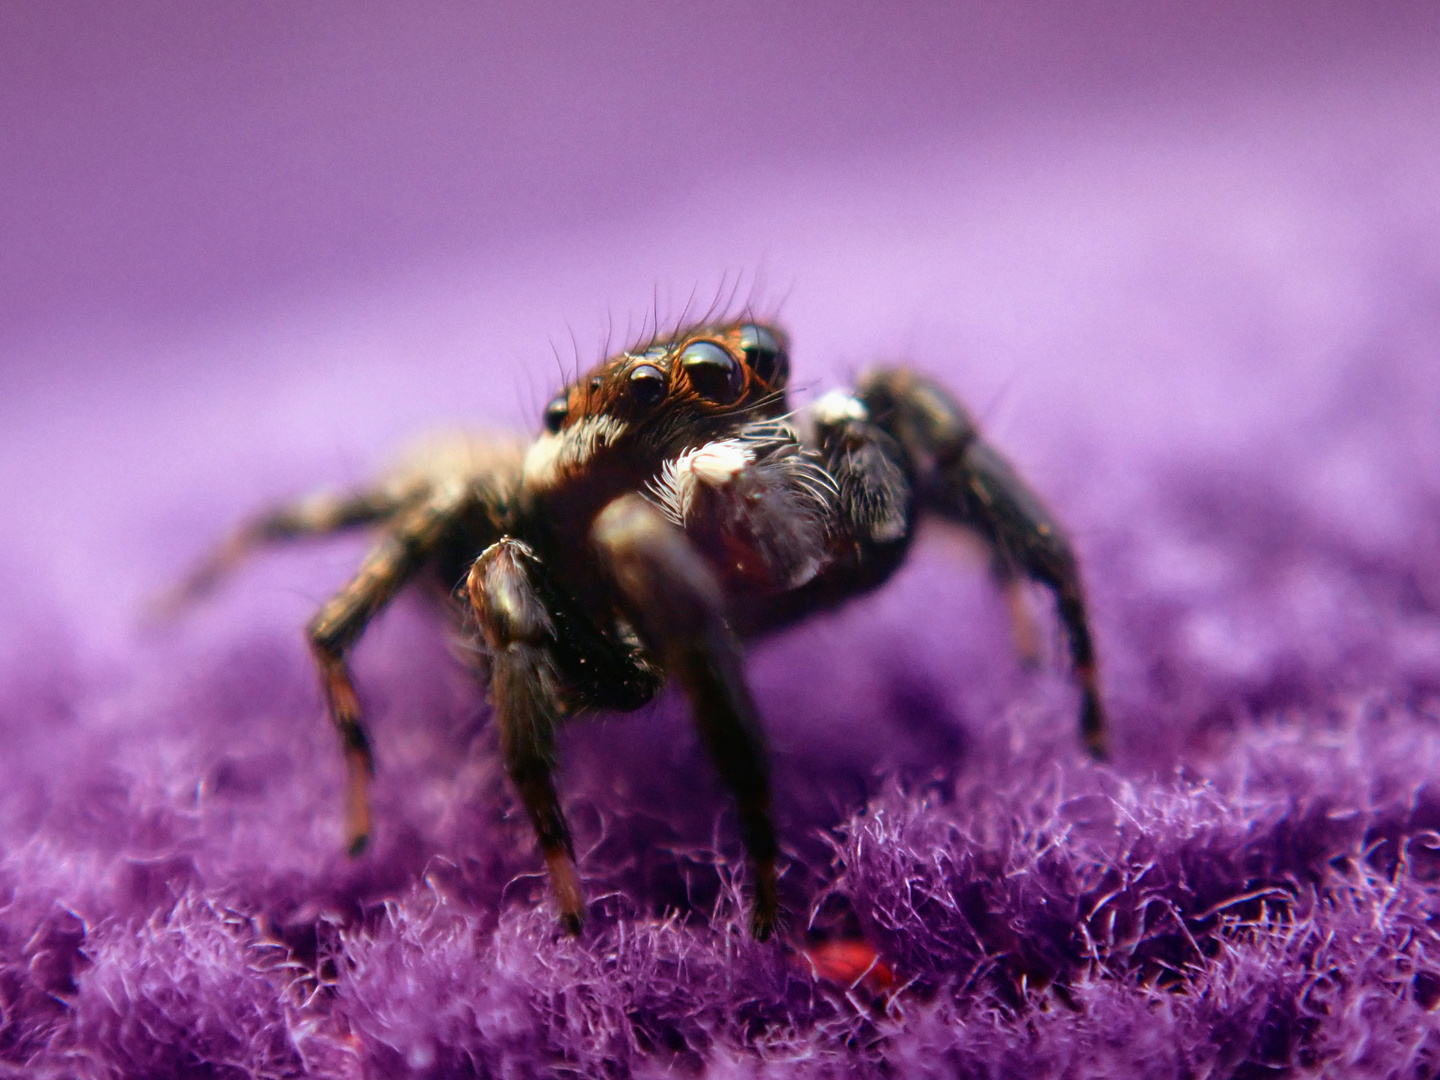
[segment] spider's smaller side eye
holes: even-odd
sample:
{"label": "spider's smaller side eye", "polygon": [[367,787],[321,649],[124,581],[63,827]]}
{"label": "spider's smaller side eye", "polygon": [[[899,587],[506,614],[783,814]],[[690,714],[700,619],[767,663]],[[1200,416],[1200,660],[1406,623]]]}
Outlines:
{"label": "spider's smaller side eye", "polygon": [[666,393],[666,380],[664,374],[655,366],[648,364],[640,364],[630,371],[629,380],[630,392],[634,401],[642,407],[653,406],[663,399]]}
{"label": "spider's smaller side eye", "polygon": [[706,399],[722,404],[732,404],[743,395],[745,380],[744,370],[731,354],[716,343],[708,341],[697,341],[688,346],[679,357],[679,363],[695,392]]}
{"label": "spider's smaller side eye", "polygon": [[558,433],[566,420],[569,411],[567,397],[562,395],[554,399],[547,405],[544,415],[544,425],[546,430],[551,433]]}
{"label": "spider's smaller side eye", "polygon": [[740,328],[740,348],[745,357],[746,362],[761,380],[769,385],[783,384],[788,377],[789,364],[786,352],[776,335],[767,328],[754,324],[746,324]]}

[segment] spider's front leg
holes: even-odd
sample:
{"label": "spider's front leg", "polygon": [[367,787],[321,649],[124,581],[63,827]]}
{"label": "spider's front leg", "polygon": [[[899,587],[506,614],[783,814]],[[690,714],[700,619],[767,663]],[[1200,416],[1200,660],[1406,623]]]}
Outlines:
{"label": "spider's front leg", "polygon": [[487,548],[474,563],[467,579],[467,591],[489,654],[490,690],[505,764],[534,828],[547,865],[562,922],[571,933],[579,933],[583,910],[583,896],[576,871],[572,839],[552,779],[555,756],[555,733],[565,714],[560,685],[551,650],[555,640],[555,625],[536,584],[539,561],[529,546],[508,536]]}
{"label": "spider's front leg", "polygon": [[644,643],[662,658],[665,670],[682,684],[704,742],[722,778],[735,795],[742,836],[754,873],[754,895],[751,924],[754,937],[763,941],[772,933],[778,912],[775,861],[778,849],[770,814],[771,805],[767,757],[755,704],[744,677],[739,647],[724,618],[724,596],[714,571],[682,530],[639,495],[623,495],[598,515],[590,535],[597,551]]}
{"label": "spider's front leg", "polygon": [[347,771],[344,806],[347,849],[357,855],[366,847],[370,835],[369,782],[374,770],[373,756],[345,655],[375,615],[415,576],[454,524],[474,504],[474,491],[466,485],[457,483],[436,489],[423,501],[400,514],[380,542],[369,552],[356,575],[315,615],[306,631],[318,666],[329,714],[339,734],[345,755]]}
{"label": "spider's front leg", "polygon": [[381,488],[344,493],[321,492],[271,509],[241,524],[175,588],[159,598],[154,607],[157,615],[170,616],[211,592],[221,580],[255,551],[267,544],[308,537],[323,537],[356,527],[379,522],[397,513],[404,504],[393,492]]}
{"label": "spider's front leg", "polygon": [[967,411],[940,385],[905,369],[881,369],[864,375],[856,394],[871,418],[897,440],[909,464],[921,508],[976,530],[993,550],[998,579],[1007,590],[1020,573],[1052,590],[1070,647],[1074,673],[1081,690],[1081,734],[1089,753],[1102,760],[1107,754],[1107,724],[1098,686],[1095,649],[1077,560],[1065,531],[1005,457],[982,437]]}

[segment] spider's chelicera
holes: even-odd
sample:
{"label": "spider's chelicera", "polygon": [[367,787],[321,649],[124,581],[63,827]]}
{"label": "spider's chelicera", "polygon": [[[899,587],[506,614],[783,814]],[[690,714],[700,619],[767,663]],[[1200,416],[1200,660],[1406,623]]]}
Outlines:
{"label": "spider's chelicera", "polygon": [[693,327],[608,359],[550,401],[535,441],[463,440],[436,447],[383,484],[345,496],[317,496],[264,514],[237,531],[187,585],[198,594],[247,551],[264,542],[375,524],[380,537],[355,576],[317,613],[307,632],[347,762],[346,825],[351,851],[364,849],[370,830],[367,790],[374,762],[345,656],[369,622],[407,582],[425,572],[453,597],[488,659],[489,690],[506,767],[537,833],[563,923],[577,930],[584,907],[569,831],[553,785],[556,729],[567,717],[589,709],[633,710],[651,701],[667,677],[680,684],[715,766],[734,795],[753,880],[752,927],[757,939],[769,936],[778,913],[767,757],[757,709],[744,675],[741,643],[882,584],[904,558],[922,514],[970,527],[990,545],[995,575],[1020,610],[1022,579],[1040,582],[1055,594],[1081,695],[1080,728],[1087,749],[1103,756],[1105,729],[1087,613],[1075,558],[1062,529],[957,401],[936,383],[904,368],[871,370],[852,392],[833,391],[796,414],[787,405],[788,347],[782,331],[750,321]]}

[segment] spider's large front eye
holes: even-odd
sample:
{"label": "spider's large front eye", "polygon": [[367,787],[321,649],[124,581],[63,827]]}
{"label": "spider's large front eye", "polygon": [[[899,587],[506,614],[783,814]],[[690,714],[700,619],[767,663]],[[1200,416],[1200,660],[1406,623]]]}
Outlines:
{"label": "spider's large front eye", "polygon": [[637,365],[630,373],[629,378],[630,392],[634,401],[643,408],[655,405],[666,396],[666,382],[664,374],[655,366],[648,364]]}
{"label": "spider's large front eye", "polygon": [[760,379],[769,385],[783,384],[788,376],[788,357],[784,348],[775,334],[767,328],[754,324],[746,324],[740,327],[740,348],[745,357],[747,363]]}
{"label": "spider's large front eye", "polygon": [[558,433],[563,425],[568,415],[568,402],[567,397],[562,395],[554,399],[547,405],[544,415],[544,427],[551,433]]}
{"label": "spider's large front eye", "polygon": [[714,342],[698,341],[688,346],[680,356],[679,362],[696,394],[720,404],[732,404],[740,398],[744,389],[744,372],[740,364],[724,349]]}

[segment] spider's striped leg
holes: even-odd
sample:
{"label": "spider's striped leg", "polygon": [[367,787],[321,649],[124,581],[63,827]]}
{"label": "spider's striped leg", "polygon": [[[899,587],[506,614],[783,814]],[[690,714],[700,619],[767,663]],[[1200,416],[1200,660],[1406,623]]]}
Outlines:
{"label": "spider's striped leg", "polygon": [[555,759],[555,733],[565,713],[557,672],[551,650],[555,640],[555,626],[533,579],[539,560],[526,545],[507,536],[486,549],[474,563],[467,580],[467,591],[489,654],[490,689],[505,765],[532,823],[546,861],[561,920],[572,934],[579,932],[583,913],[583,895],[576,870],[572,839],[551,778]]}
{"label": "spider's striped leg", "polygon": [[1002,583],[1007,572],[1018,572],[1048,587],[1056,597],[1059,616],[1069,642],[1074,674],[1082,694],[1080,723],[1083,741],[1092,755],[1103,759],[1107,752],[1107,724],[1098,686],[1095,649],[1077,560],[1063,528],[1004,456],[982,438],[966,410],[937,383],[904,369],[879,369],[863,377],[857,394],[872,419],[900,443],[914,477],[921,508],[976,530],[994,549]]}
{"label": "spider's striped leg", "polygon": [[739,648],[723,616],[724,598],[714,572],[686,535],[639,495],[626,495],[612,502],[596,519],[591,536],[602,563],[621,593],[628,613],[647,646],[662,658],[665,669],[683,686],[702,737],[725,783],[735,793],[742,836],[753,870],[755,883],[751,923],[754,936],[763,941],[773,930],[778,912],[775,864],[777,845],[771,818],[768,760],[754,702],[744,676]]}
{"label": "spider's striped leg", "polygon": [[330,716],[339,733],[346,760],[345,822],[347,847],[353,855],[361,852],[368,842],[370,830],[368,787],[374,768],[371,749],[345,655],[372,619],[425,564],[437,545],[474,502],[468,487],[457,485],[432,493],[427,499],[398,516],[380,542],[369,552],[356,575],[320,609],[306,630],[320,673]]}

